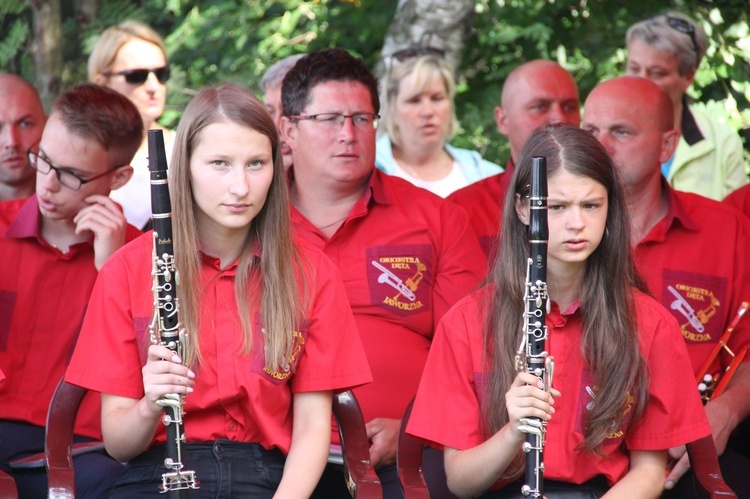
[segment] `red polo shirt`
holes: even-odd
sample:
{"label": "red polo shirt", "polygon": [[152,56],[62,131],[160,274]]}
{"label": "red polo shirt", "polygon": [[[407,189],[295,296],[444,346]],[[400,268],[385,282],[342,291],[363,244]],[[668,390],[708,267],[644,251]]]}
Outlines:
{"label": "red polo shirt", "polygon": [[[750,254],[748,220],[734,209],[716,201],[694,194],[677,191],[664,184],[669,204],[669,211],[635,247],[636,263],[653,296],[666,307],[678,321],[691,358],[693,369],[697,373],[736,314],[741,301],[750,299]],[[730,348],[736,352],[738,347],[750,341],[750,321],[746,316],[738,325],[729,341]],[[726,367],[731,361],[730,355],[725,352],[721,356],[721,366]],[[711,372],[720,370],[718,360]]]}
{"label": "red polo shirt", "polygon": [[[606,439],[601,450],[606,457],[576,449],[584,440],[587,406],[596,395],[596,382],[592,372],[586,366],[581,352],[582,324],[577,303],[562,313],[554,302],[546,321],[549,335],[546,348],[555,361],[553,386],[562,393],[555,401],[555,412],[548,424],[544,452],[545,478],[580,484],[602,473],[612,486],[628,472],[630,463],[629,450],[663,450],[692,441],[710,434],[710,428],[692,379],[689,360],[676,323],[666,310],[648,296],[636,293],[636,303],[640,348],[647,362],[650,376],[648,404],[639,423],[626,431],[619,429]],[[460,301],[441,321],[424,372],[408,427],[408,432],[440,447],[447,446],[461,450],[472,448],[487,440],[483,427],[482,412],[487,380],[484,341],[484,300],[489,287]]]}
{"label": "red polo shirt", "polygon": [[406,407],[415,394],[435,329],[440,318],[457,301],[478,285],[486,271],[486,262],[463,210],[431,193],[402,180],[374,170],[364,195],[354,206],[343,224],[329,240],[294,208],[292,218],[296,232],[330,257],[341,271],[349,300],[375,381],[355,391],[367,422],[378,417],[401,419]]}
{"label": "red polo shirt", "polygon": [[[41,217],[36,196],[26,199],[0,203],[0,260],[2,267],[0,274],[0,368],[8,377],[0,386],[0,418],[45,426],[49,403],[56,386],[64,374],[80,329],[91,291],[98,273],[94,263],[93,239],[71,246],[66,254],[46,242],[40,235]],[[79,411],[75,432],[80,435],[101,439],[99,397],[91,395],[86,397]],[[128,224],[126,240],[132,240],[142,233]]]}
{"label": "red polo shirt", "polygon": [[[305,322],[299,325],[293,361],[297,363],[294,374],[266,369],[258,310],[252,311],[254,342],[250,356],[241,355],[242,336],[235,296],[236,261],[223,270],[217,258],[203,254],[202,267],[201,331],[191,333],[191,341],[199,341],[203,362],[196,371],[194,391],[185,397],[185,433],[188,441],[195,442],[223,439],[258,443],[267,449],[278,448],[287,455],[292,436],[292,402],[294,393],[331,390],[337,391],[371,381],[371,377],[338,271],[320,252],[303,242],[298,245],[300,260],[304,262],[309,296]],[[70,364],[66,377],[67,381],[101,392],[136,399],[144,397],[142,371],[150,341],[148,327],[153,311],[151,265],[153,237],[151,231],[114,255],[101,270],[81,332],[81,337]],[[163,444],[166,439],[166,428],[160,425],[152,443]],[[248,285],[248,302],[254,287]]]}
{"label": "red polo shirt", "polygon": [[750,183],[730,193],[723,201],[725,203],[736,208],[746,216],[750,217]]}
{"label": "red polo shirt", "polygon": [[502,214],[506,193],[509,187],[515,167],[513,161],[509,159],[503,172],[481,180],[463,188],[449,195],[446,199],[463,207],[468,214],[473,228],[478,237],[479,242],[486,255],[490,255],[491,251],[497,243],[500,225],[502,221]]}

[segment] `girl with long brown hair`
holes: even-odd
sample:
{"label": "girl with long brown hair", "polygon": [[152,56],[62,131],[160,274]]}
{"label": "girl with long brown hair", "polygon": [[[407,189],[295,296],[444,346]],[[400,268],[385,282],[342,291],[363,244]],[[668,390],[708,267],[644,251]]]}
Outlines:
{"label": "girl with long brown hair", "polygon": [[[536,417],[548,421],[544,454],[545,495],[550,498],[570,488],[585,495],[564,497],[657,497],[663,488],[668,449],[710,434],[692,379],[690,366],[677,323],[663,307],[647,295],[631,259],[627,212],[613,164],[604,148],[589,133],[567,125],[551,125],[538,129],[525,144],[505,204],[499,252],[486,285],[455,306],[438,327],[407,431],[443,448],[448,486],[458,496],[473,496],[491,490],[487,497],[521,497],[524,434],[519,428],[522,418]],[[547,316],[548,337],[545,350],[556,360],[551,392],[544,391],[537,377],[526,372],[516,373],[514,358],[523,334],[524,293],[529,245],[529,188],[532,157],[546,156],[548,176],[548,217],[547,286],[552,308]]]}
{"label": "girl with long brown hair", "polygon": [[102,427],[106,448],[114,458],[129,463],[113,491],[113,497],[158,497],[165,459],[163,407],[156,403],[167,394],[184,394],[184,428],[187,441],[181,462],[198,477],[201,497],[270,497],[277,493],[286,497],[308,497],[326,464],[329,444],[332,393],[371,380],[341,279],[332,263],[316,250],[293,239],[290,228],[288,191],[275,125],[261,103],[248,92],[231,84],[202,90],[186,108],[177,133],[170,171],[175,261],[181,278],[178,286],[179,316],[190,337],[185,364],[165,346],[151,345],[147,327],[154,309],[151,272],[153,235],[148,233],[120,252],[99,275],[67,380],[102,393]]}

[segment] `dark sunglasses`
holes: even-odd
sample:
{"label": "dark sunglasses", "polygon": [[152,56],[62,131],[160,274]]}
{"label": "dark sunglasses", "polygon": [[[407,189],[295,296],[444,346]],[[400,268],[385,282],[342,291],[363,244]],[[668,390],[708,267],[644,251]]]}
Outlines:
{"label": "dark sunglasses", "polygon": [[391,57],[401,62],[405,61],[412,58],[425,55],[433,55],[441,58],[445,57],[445,52],[444,50],[432,47],[416,47],[414,48],[409,48],[400,50],[393,53]]}
{"label": "dark sunglasses", "polygon": [[164,66],[159,68],[143,69],[133,69],[116,72],[108,72],[102,73],[106,76],[123,76],[128,84],[135,85],[140,85],[146,82],[150,73],[154,73],[158,81],[163,84],[167,82],[170,76],[170,71],[169,66]]}
{"label": "dark sunglasses", "polygon": [[695,35],[695,30],[694,26],[690,23],[682,19],[671,17],[667,17],[666,21],[669,26],[678,31],[689,36],[692,42],[696,59],[696,69],[700,64],[699,55],[698,47]]}

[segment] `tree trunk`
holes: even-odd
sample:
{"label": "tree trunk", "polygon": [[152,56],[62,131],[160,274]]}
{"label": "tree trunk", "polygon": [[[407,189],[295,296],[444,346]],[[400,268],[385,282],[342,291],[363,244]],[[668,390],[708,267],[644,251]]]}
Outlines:
{"label": "tree trunk", "polygon": [[377,72],[381,76],[385,74],[385,70],[390,62],[388,56],[401,49],[417,47],[429,47],[445,50],[446,60],[458,71],[465,44],[470,35],[474,18],[475,0],[400,0],[398,7],[385,39]]}
{"label": "tree trunk", "polygon": [[36,85],[45,109],[49,111],[55,99],[61,90],[62,58],[61,13],[60,0],[29,0],[29,4],[32,11],[32,52],[34,60]]}

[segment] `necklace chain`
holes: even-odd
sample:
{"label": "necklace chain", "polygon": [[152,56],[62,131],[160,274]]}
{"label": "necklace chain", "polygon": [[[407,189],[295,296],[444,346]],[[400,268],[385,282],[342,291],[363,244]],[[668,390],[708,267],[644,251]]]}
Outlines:
{"label": "necklace chain", "polygon": [[337,224],[343,221],[347,218],[347,215],[344,216],[344,217],[328,224],[320,226],[316,225],[316,228],[321,229],[319,230],[325,229],[332,226]]}

